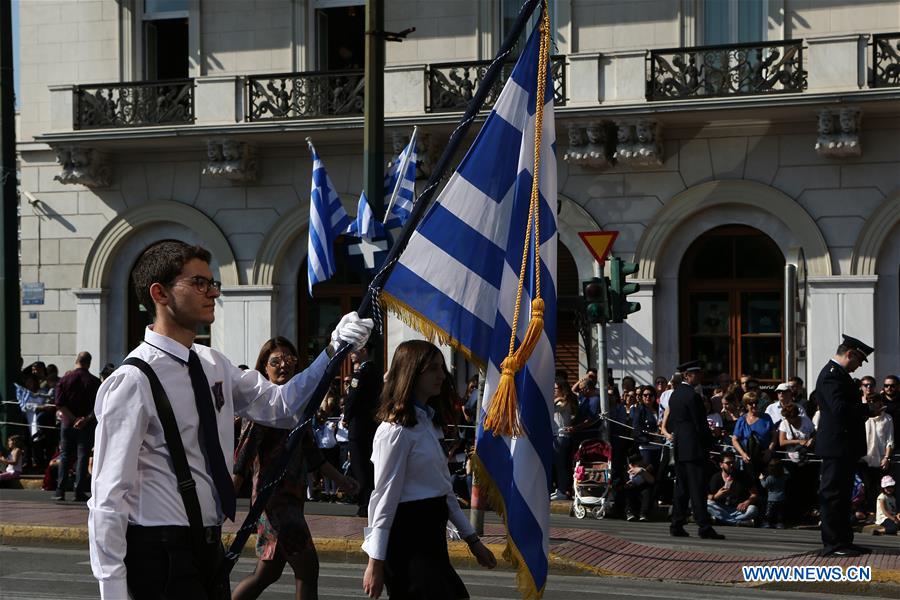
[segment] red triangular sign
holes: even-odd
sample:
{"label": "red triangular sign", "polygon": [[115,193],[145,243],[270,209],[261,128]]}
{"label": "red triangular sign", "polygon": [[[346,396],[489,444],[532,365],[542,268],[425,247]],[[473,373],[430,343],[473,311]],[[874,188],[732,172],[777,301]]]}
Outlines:
{"label": "red triangular sign", "polygon": [[579,232],[578,234],[581,238],[583,242],[598,262],[602,264],[606,259],[618,235],[619,231],[598,231],[594,232]]}

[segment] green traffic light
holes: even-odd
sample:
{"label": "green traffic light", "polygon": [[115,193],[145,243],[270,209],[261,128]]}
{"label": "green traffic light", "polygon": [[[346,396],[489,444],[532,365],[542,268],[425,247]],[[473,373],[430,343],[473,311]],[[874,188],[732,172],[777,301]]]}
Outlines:
{"label": "green traffic light", "polygon": [[620,323],[624,321],[628,315],[640,310],[640,303],[628,301],[627,296],[640,291],[640,285],[636,283],[626,283],[626,277],[638,272],[639,266],[634,263],[623,262],[620,258],[611,258],[610,263],[610,276],[611,282],[610,286],[611,322]]}

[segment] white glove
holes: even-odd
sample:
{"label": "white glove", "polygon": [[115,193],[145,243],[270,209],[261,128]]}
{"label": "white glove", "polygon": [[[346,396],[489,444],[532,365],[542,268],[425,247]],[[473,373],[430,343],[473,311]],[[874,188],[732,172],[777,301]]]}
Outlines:
{"label": "white glove", "polygon": [[350,344],[353,350],[359,350],[366,344],[373,328],[374,324],[373,319],[360,319],[357,313],[354,311],[343,316],[335,328],[331,335],[331,348],[336,351],[340,346],[343,341]]}

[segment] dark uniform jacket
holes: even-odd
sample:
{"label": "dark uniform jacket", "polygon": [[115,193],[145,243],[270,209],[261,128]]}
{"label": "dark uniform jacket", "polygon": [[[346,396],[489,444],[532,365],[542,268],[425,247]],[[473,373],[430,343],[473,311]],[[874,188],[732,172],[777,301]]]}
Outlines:
{"label": "dark uniform jacket", "polygon": [[359,370],[353,377],[345,404],[344,413],[344,419],[348,425],[349,440],[366,439],[373,439],[378,425],[375,416],[379,406],[383,380],[383,375],[373,362],[367,361],[361,365]]}
{"label": "dark uniform jacket", "polygon": [[714,442],[713,437],[706,418],[706,411],[702,399],[689,384],[681,383],[674,389],[669,401],[669,415],[665,428],[674,435],[674,456],[676,461],[695,461],[707,459]]}
{"label": "dark uniform jacket", "polygon": [[822,370],[818,377],[815,390],[820,413],[815,445],[815,453],[822,458],[843,458],[855,460],[866,454],[866,438],[865,423],[868,417],[866,408],[862,401],[859,388],[841,365],[831,360]]}

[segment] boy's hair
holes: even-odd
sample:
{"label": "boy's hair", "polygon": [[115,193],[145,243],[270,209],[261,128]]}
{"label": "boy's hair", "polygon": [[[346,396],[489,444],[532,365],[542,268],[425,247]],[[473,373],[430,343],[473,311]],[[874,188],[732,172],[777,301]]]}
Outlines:
{"label": "boy's hair", "polygon": [[14,447],[20,449],[25,449],[25,437],[19,434],[10,435],[9,439],[13,444]]}
{"label": "boy's hair", "polygon": [[193,259],[198,259],[209,264],[211,260],[211,255],[209,251],[199,246],[186,244],[180,241],[169,240],[155,244],[146,250],[138,260],[132,274],[133,287],[137,298],[147,311],[155,317],[155,305],[148,289],[156,282],[166,287],[170,286],[182,271],[185,263]]}
{"label": "boy's hair", "polygon": [[780,477],[784,475],[784,468],[781,460],[777,458],[773,458],[770,462],[767,467],[768,474],[774,477]]}
{"label": "boy's hair", "polygon": [[630,465],[634,465],[641,464],[642,462],[642,458],[640,454],[633,454],[628,457],[628,464]]}

